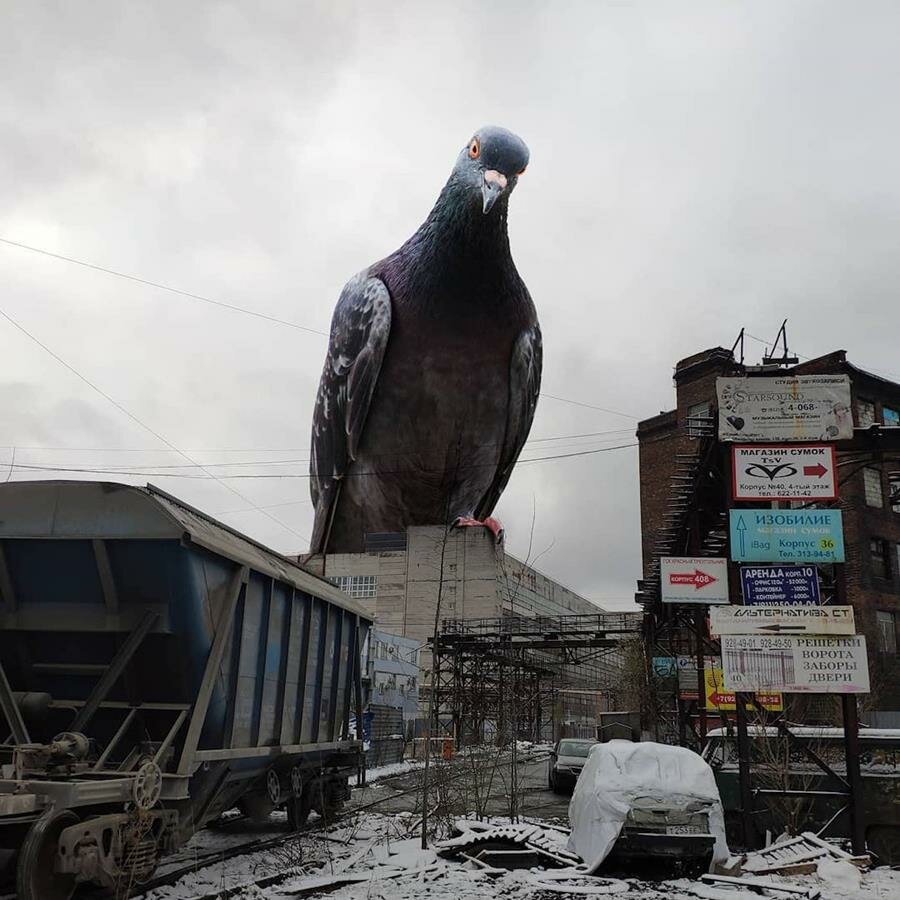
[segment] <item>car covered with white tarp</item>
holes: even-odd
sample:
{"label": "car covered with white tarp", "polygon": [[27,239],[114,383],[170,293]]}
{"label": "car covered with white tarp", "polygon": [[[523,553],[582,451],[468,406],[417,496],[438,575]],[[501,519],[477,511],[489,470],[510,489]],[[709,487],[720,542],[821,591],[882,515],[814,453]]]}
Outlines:
{"label": "car covered with white tarp", "polygon": [[596,745],[592,750],[577,781],[569,809],[570,830],[569,849],[579,854],[593,873],[610,856],[625,862],[635,858],[684,861],[700,868],[709,869],[728,858],[722,806],[712,769],[699,755],[685,748],[649,742],[613,741]]}

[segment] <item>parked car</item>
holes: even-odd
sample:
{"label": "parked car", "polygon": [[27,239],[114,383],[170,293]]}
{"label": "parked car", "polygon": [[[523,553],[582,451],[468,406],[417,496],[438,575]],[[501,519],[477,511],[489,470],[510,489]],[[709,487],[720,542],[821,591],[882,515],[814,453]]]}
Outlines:
{"label": "parked car", "polygon": [[[799,743],[791,747],[775,727],[751,726],[749,730],[751,774],[754,789],[840,792],[844,788],[819,768],[804,752],[801,745],[805,745],[828,764],[838,776],[845,776],[844,741],[842,728],[805,726],[791,728]],[[893,865],[900,864],[900,729],[862,728],[860,732],[860,762],[867,847],[882,862]],[[792,815],[805,831],[814,831],[825,837],[849,837],[850,825],[845,798],[838,795],[796,798],[755,792],[754,824],[761,835],[767,830],[779,833],[787,828],[785,818]],[[736,738],[721,728],[708,732],[708,742],[703,755],[713,768],[723,804],[729,844],[739,848],[743,842]]]}
{"label": "parked car", "polygon": [[549,788],[556,793],[573,790],[578,777],[581,772],[592,747],[596,745],[596,741],[589,739],[567,739],[557,742],[550,754],[548,777]]}
{"label": "parked car", "polygon": [[721,862],[728,857],[722,808],[712,770],[697,754],[687,749],[650,742],[615,740],[594,746],[575,787],[569,810],[569,818],[572,829],[569,847],[580,855],[592,872],[608,861],[614,867],[636,865],[642,869],[650,862],[675,865],[685,874],[695,875],[708,870],[713,862]]}

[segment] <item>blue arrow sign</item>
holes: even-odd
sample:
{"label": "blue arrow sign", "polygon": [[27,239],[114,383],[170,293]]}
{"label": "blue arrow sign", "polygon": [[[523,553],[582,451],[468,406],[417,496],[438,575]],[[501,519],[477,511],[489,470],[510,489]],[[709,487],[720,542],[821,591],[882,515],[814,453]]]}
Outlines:
{"label": "blue arrow sign", "polygon": [[845,558],[841,511],[832,509],[742,509],[730,511],[730,537],[731,559],[735,561],[762,562],[793,562],[830,563],[843,562]]}

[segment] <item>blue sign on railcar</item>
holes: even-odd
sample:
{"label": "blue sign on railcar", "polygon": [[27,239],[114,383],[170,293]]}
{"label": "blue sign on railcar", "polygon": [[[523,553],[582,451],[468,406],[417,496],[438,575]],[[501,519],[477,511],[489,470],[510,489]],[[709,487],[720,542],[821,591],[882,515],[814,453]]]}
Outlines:
{"label": "blue sign on railcar", "polygon": [[771,606],[776,605],[820,605],[821,601],[817,568],[813,566],[742,566],[740,570],[742,593],[745,605]]}
{"label": "blue sign on railcar", "polygon": [[844,563],[845,557],[841,511],[834,509],[814,509],[731,509],[730,514],[730,545],[731,559],[735,561],[771,563],[785,562],[794,563]]}

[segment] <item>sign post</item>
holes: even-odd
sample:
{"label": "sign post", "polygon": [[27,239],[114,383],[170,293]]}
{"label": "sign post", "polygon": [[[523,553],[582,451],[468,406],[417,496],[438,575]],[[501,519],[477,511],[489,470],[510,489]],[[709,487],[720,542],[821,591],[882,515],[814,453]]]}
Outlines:
{"label": "sign post", "polygon": [[851,438],[853,434],[850,383],[847,375],[783,375],[776,377],[721,377],[716,380],[719,415],[718,434],[721,441],[768,442],[838,441]]}
{"label": "sign post", "polygon": [[870,689],[865,636],[859,635],[841,637],[803,636],[724,635],[721,639],[725,689],[731,691],[779,690],[791,693],[868,693]]}
{"label": "sign post", "polygon": [[811,565],[807,566],[786,565],[782,566],[755,566],[740,566],[740,576],[743,600],[745,605],[819,605],[821,601],[820,588],[817,568]]}
{"label": "sign post", "polygon": [[854,612],[852,606],[819,606],[800,605],[796,606],[731,606],[715,607],[710,610],[710,626],[712,635],[855,635]]}
{"label": "sign post", "polygon": [[831,509],[789,509],[783,510],[761,509],[730,509],[730,538],[731,560],[738,561],[773,563],[778,562],[835,563],[845,561],[841,510]]}
{"label": "sign post", "polygon": [[797,501],[830,500],[837,498],[836,461],[834,448],[830,445],[737,445],[732,448],[732,498],[737,501],[793,500]]}
{"label": "sign post", "polygon": [[661,599],[663,603],[714,605],[729,603],[727,568],[727,560],[723,558],[683,557],[662,557],[660,561],[661,583]]}

